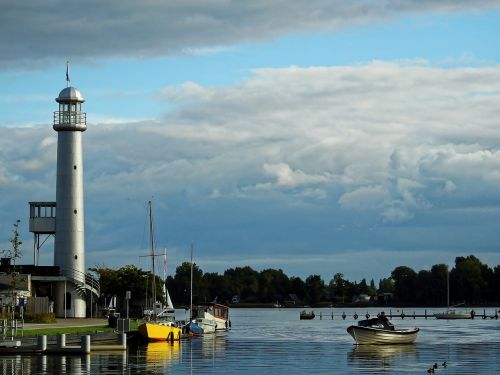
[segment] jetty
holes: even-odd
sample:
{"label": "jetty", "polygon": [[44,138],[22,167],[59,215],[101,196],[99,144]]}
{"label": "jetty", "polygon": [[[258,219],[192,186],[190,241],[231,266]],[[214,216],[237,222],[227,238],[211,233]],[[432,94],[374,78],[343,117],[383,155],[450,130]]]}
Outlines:
{"label": "jetty", "polygon": [[131,336],[133,332],[120,332],[100,331],[80,333],[62,333],[67,328],[82,328],[98,326],[100,325],[105,326],[107,321],[102,319],[65,319],[53,324],[27,324],[22,328],[37,329],[41,329],[48,328],[57,330],[59,328],[61,333],[48,334],[44,334],[33,336],[24,336],[22,331],[16,323],[14,327],[9,327],[11,330],[11,335],[7,335],[7,327],[2,327],[3,334],[0,338],[0,355],[25,354],[88,354],[98,351],[125,351],[127,348],[127,335]]}
{"label": "jetty", "polygon": [[[402,309],[395,312],[393,312],[391,308],[390,310],[384,314],[390,319],[397,318],[403,319],[430,318],[434,319],[436,313],[425,310],[423,314],[418,312],[418,314],[414,311],[406,312]],[[368,319],[377,316],[378,312],[370,314],[369,311],[359,313],[355,312],[351,315],[349,315],[344,312],[341,314],[335,313],[332,311],[331,313],[321,312],[317,315],[321,321],[324,318],[328,319],[329,318],[333,320],[336,317],[345,320],[348,318],[353,318],[354,320],[363,319]],[[495,308],[493,313],[487,313],[486,309],[483,309],[482,313],[472,310],[470,311],[471,319],[498,319],[500,310]]]}

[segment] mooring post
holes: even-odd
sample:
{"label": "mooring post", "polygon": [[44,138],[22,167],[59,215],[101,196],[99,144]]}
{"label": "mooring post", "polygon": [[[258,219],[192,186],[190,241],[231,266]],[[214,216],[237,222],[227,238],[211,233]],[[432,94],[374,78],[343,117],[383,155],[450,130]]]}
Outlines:
{"label": "mooring post", "polygon": [[125,349],[127,346],[127,337],[126,333],[119,333],[118,336],[119,341],[119,345],[120,345]]}
{"label": "mooring post", "polygon": [[45,335],[40,335],[42,336],[38,336],[38,348],[42,351],[46,351],[47,349],[47,336]]}
{"label": "mooring post", "polygon": [[81,336],[81,349],[84,353],[89,354],[91,351],[91,339],[90,335],[83,335],[85,336]]}
{"label": "mooring post", "polygon": [[322,320],[322,312],[320,312],[320,320]]}
{"label": "mooring post", "polygon": [[58,333],[56,340],[57,344],[57,348],[60,349],[67,347],[66,346],[66,334],[64,333],[60,333],[59,335]]}

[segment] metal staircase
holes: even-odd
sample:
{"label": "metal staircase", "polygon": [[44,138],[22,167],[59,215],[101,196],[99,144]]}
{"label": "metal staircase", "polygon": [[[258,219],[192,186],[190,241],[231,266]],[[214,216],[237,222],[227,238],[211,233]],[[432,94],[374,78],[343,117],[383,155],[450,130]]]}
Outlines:
{"label": "metal staircase", "polygon": [[78,295],[82,297],[86,297],[88,292],[93,294],[98,297],[100,296],[100,285],[99,280],[89,273],[85,273],[71,268],[64,268],[60,268],[62,274],[67,277],[70,282],[74,285],[75,291]]}

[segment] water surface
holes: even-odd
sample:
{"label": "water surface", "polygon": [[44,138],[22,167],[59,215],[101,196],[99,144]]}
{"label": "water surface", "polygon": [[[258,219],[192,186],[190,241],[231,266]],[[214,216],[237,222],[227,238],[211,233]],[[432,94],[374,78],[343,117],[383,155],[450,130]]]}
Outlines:
{"label": "water surface", "polygon": [[[129,347],[126,353],[96,353],[85,356],[0,356],[0,374],[176,374],[235,374],[254,374],[258,373],[275,374],[301,374],[305,373],[322,374],[424,374],[435,362],[439,365],[436,374],[500,374],[500,321],[493,319],[455,320],[442,320],[407,317],[413,313],[423,314],[425,309],[405,309],[406,319],[393,317],[392,322],[397,327],[420,327],[420,332],[415,344],[394,346],[357,346],[345,330],[350,324],[357,324],[353,317],[354,313],[364,316],[367,312],[373,316],[379,311],[372,309],[314,309],[317,315],[314,320],[299,320],[300,309],[231,309],[232,330],[172,344],[156,343],[143,346]],[[344,321],[340,316],[344,311],[347,316]],[[396,309],[392,309],[393,314],[402,313]],[[486,313],[493,314],[495,310],[491,309]],[[441,367],[446,360],[447,368]],[[324,316],[320,320],[319,312]],[[179,312],[181,319],[184,313]]]}

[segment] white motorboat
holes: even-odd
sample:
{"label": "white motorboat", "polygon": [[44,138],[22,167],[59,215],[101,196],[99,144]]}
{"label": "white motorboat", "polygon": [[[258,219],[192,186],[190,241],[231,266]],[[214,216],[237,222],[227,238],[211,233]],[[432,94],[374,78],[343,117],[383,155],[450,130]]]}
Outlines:
{"label": "white motorboat", "polygon": [[379,317],[360,321],[359,320],[358,325],[353,325],[347,328],[347,332],[352,336],[357,344],[375,344],[379,345],[388,344],[412,344],[416,339],[420,328],[397,329],[392,325],[384,315],[380,315]]}
{"label": "white motorboat", "polygon": [[434,315],[436,319],[450,319],[448,320],[457,319],[472,319],[473,314],[472,313],[462,312],[457,312],[456,310],[452,309],[448,309],[446,312],[433,314]]}
{"label": "white motorboat", "polygon": [[[192,319],[195,320],[198,325],[205,329],[205,326],[210,332],[219,331],[226,331],[231,328],[231,324],[229,320],[229,307],[219,304],[215,303],[214,304],[193,306],[192,309]],[[210,331],[213,329],[215,331]]]}

